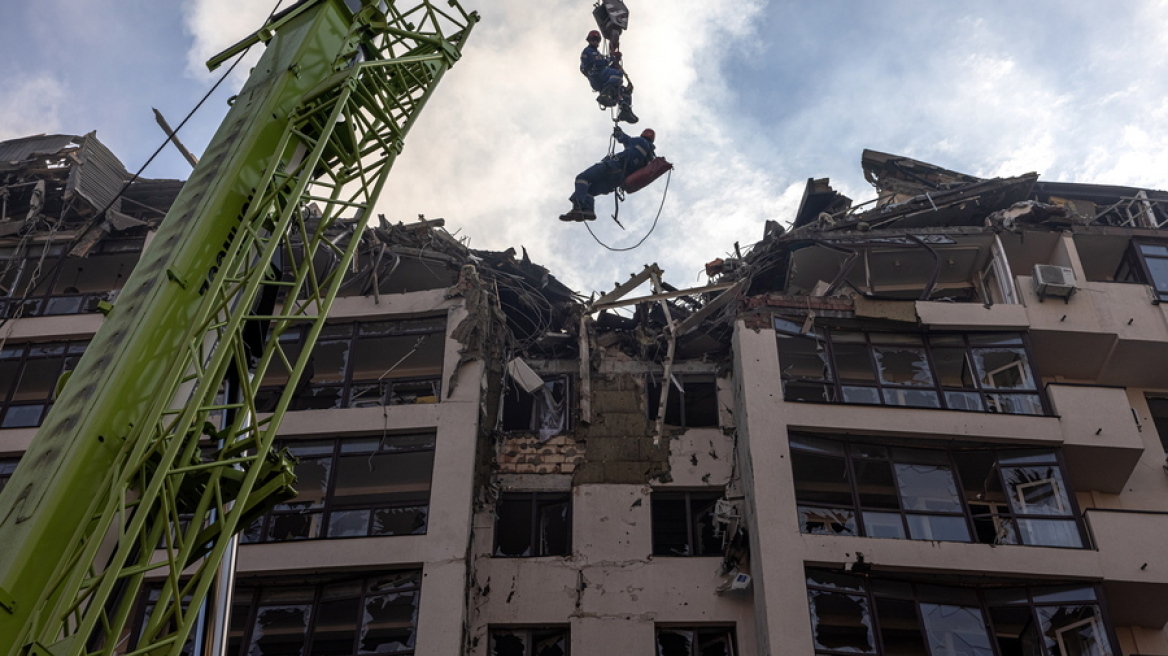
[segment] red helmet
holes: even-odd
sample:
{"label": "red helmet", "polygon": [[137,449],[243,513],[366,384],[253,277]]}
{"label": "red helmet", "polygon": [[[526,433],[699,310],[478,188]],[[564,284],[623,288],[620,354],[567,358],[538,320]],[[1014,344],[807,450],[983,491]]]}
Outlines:
{"label": "red helmet", "polygon": [[588,33],[586,40],[589,42],[595,41],[599,42],[601,40],[601,36],[600,32],[596,30],[593,30]]}
{"label": "red helmet", "polygon": [[644,129],[640,136],[646,139],[651,142],[655,142],[655,134],[654,130],[650,129]]}

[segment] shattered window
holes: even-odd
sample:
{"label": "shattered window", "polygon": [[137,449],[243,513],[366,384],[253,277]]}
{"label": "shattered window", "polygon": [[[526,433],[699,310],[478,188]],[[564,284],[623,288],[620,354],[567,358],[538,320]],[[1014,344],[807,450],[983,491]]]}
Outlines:
{"label": "shattered window", "polygon": [[[699,427],[715,427],[719,425],[716,380],[714,375],[690,374],[673,374],[666,404],[665,424],[684,428]],[[654,421],[658,418],[661,390],[661,379],[651,377],[646,389],[649,420]]]}
{"label": "shattered window", "polygon": [[237,584],[231,609],[228,656],[302,656],[336,654],[414,654],[421,576],[420,571],[401,571],[369,576],[299,576],[292,579],[241,580]]}
{"label": "shattered window", "polygon": [[653,554],[661,556],[722,556],[726,525],[717,521],[717,505],[724,495],[720,492],[653,492],[651,499]]}
{"label": "shattered window", "polygon": [[570,656],[570,635],[568,627],[544,627],[524,628],[492,627],[490,629],[489,656]]}
{"label": "shattered window", "polygon": [[[333,409],[433,403],[439,402],[445,346],[446,321],[444,316],[417,319],[353,322],[329,324],[321,331],[309,362],[291,400],[288,410]],[[273,410],[289,376],[282,364],[274,363],[265,377],[257,403],[264,410]],[[290,361],[299,355],[303,332],[290,332],[281,337],[281,344]]]}
{"label": "shattered window", "polygon": [[788,401],[831,402],[1034,415],[1048,414],[1022,335],[1017,333],[931,334],[925,335],[821,330],[807,334],[787,321],[775,320],[784,397]]}
{"label": "shattered window", "polygon": [[144,242],[143,238],[107,239],[101,242],[85,257],[68,256],[65,244],[36,245],[17,251],[0,252],[0,316],[8,318],[75,314],[97,312],[99,301],[113,302],[140,257]]}
{"label": "shattered window", "polygon": [[736,656],[735,627],[658,627],[656,632],[657,656]]}
{"label": "shattered window", "polygon": [[13,474],[19,461],[19,458],[0,458],[0,491],[2,491]]}
{"label": "shattered window", "polygon": [[1087,546],[1082,524],[1078,518],[1058,451],[1050,449],[1006,448],[972,445],[960,447],[906,446],[838,440],[792,434],[790,444],[800,532],[812,534],[1083,548]]}
{"label": "shattered window", "polygon": [[504,390],[503,413],[503,430],[510,431],[537,432],[543,441],[564,433],[571,428],[571,416],[572,402],[570,376],[545,376],[543,387],[530,394],[511,378],[507,377]]}
{"label": "shattered window", "polygon": [[569,555],[571,551],[571,530],[570,493],[531,492],[527,493],[506,493],[501,496],[496,507],[495,544],[494,555],[498,557],[532,557]]}
{"label": "shattered window", "polygon": [[1114,637],[1104,618],[1098,592],[1093,586],[1057,585],[961,587],[921,583],[889,574],[860,576],[810,568],[806,571],[811,620],[816,654],[873,654],[879,656],[958,654],[972,656],[1116,656]]}
{"label": "shattered window", "polygon": [[0,422],[0,428],[36,427],[40,425],[52,404],[55,397],[57,384],[63,374],[74,369],[87,345],[87,341],[22,344],[8,344],[0,348]]}
{"label": "shattered window", "polygon": [[410,535],[425,534],[428,526],[429,503],[435,444],[433,433],[379,435],[341,439],[288,441],[278,444],[296,458],[297,496],[278,505],[266,515],[255,520],[242,535],[245,542],[268,542],[323,538]]}

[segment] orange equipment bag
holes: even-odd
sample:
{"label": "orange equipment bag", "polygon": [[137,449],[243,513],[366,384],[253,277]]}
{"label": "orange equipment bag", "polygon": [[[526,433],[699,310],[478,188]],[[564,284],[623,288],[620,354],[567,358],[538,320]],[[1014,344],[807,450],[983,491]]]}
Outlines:
{"label": "orange equipment bag", "polygon": [[645,166],[633,172],[626,177],[622,187],[626,193],[632,193],[644,188],[653,182],[668,171],[672,169],[673,165],[662,157],[656,157]]}

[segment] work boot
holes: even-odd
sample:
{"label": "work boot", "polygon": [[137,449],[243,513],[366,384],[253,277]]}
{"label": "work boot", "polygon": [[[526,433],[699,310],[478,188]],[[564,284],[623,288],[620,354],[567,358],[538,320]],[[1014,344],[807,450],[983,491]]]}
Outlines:
{"label": "work boot", "polygon": [[636,124],[640,119],[634,114],[630,106],[626,104],[621,104],[616,120],[626,122],[630,124]]}
{"label": "work boot", "polygon": [[607,108],[612,107],[618,104],[619,87],[613,85],[604,88],[597,97],[597,103],[603,107]]}
{"label": "work boot", "polygon": [[575,208],[566,214],[560,216],[559,219],[566,222],[575,222],[592,221],[596,219],[596,215],[592,212]]}

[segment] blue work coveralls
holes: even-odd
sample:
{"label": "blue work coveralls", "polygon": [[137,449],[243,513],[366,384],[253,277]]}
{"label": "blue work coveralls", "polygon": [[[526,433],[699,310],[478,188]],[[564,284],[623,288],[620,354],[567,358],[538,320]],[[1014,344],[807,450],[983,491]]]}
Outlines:
{"label": "blue work coveralls", "polygon": [[626,176],[648,164],[655,156],[655,149],[653,143],[643,137],[627,135],[618,130],[614,137],[625,147],[621,152],[605,159],[582,172],[577,177],[575,183],[575,191],[570,198],[574,209],[594,214],[595,196],[612,193],[623,184]]}
{"label": "blue work coveralls", "polygon": [[[620,69],[612,66],[615,60],[613,57],[602,54],[597,47],[590,45],[582,50],[580,69],[590,82],[592,89],[598,93],[609,87],[620,87],[623,83],[624,74]],[[613,96],[617,95],[614,91]]]}

